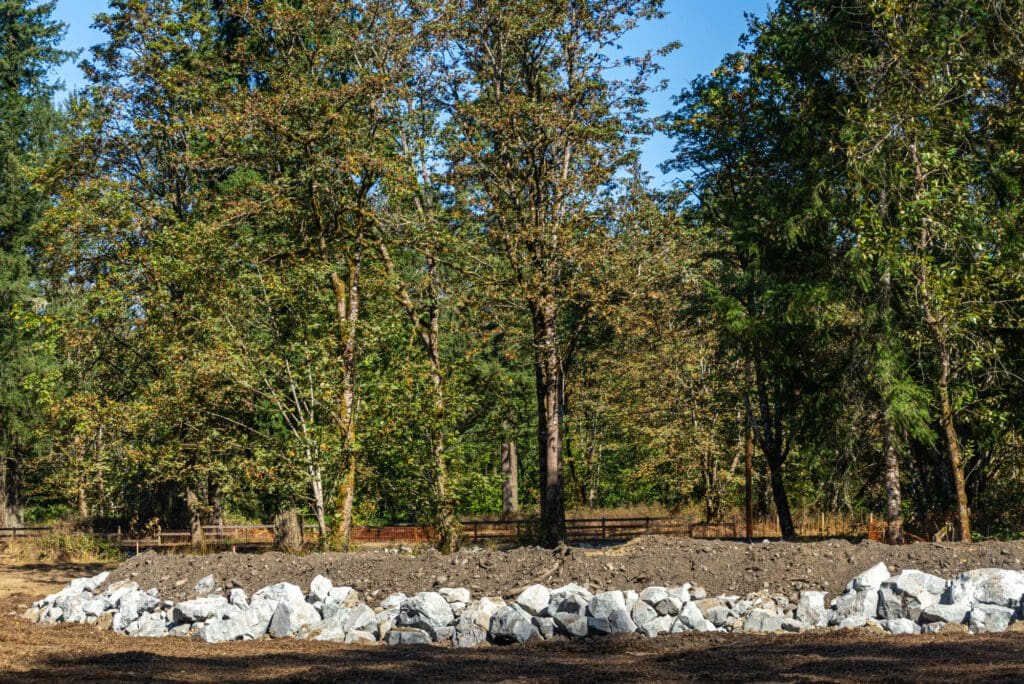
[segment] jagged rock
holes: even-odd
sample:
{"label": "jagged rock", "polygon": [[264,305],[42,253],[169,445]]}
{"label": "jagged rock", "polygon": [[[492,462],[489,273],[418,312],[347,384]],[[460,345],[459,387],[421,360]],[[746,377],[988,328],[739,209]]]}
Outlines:
{"label": "jagged rock", "polygon": [[73,589],[92,592],[96,590],[100,586],[110,577],[110,571],[104,571],[92,577],[86,577],[74,579],[69,583],[68,587]]}
{"label": "jagged rock", "polygon": [[455,629],[452,639],[453,646],[457,648],[469,648],[477,646],[487,641],[487,630],[480,627],[476,620],[477,615],[473,612],[466,610],[459,618],[456,622]]}
{"label": "jagged rock", "polygon": [[732,610],[725,606],[720,606],[709,610],[706,617],[715,627],[720,628],[724,627],[730,618],[734,618],[739,616]]}
{"label": "jagged rock", "polygon": [[970,605],[966,600],[962,600],[957,603],[951,604],[940,603],[934,604],[923,609],[920,615],[919,622],[923,624],[942,622],[956,624],[963,623],[970,609]]}
{"label": "jagged rock", "polygon": [[533,584],[522,591],[516,599],[516,604],[520,606],[533,616],[541,616],[547,613],[548,606],[551,596],[550,591],[542,585],[538,584]]}
{"label": "jagged rock", "polygon": [[998,632],[1005,632],[1017,611],[1014,609],[992,604],[977,604],[970,610],[968,623],[970,630],[975,633]]}
{"label": "jagged rock", "polygon": [[581,596],[588,602],[593,598],[593,593],[586,589],[586,588],[575,583],[570,583],[568,584],[551,590],[552,597],[561,597],[572,594],[574,595]]}
{"label": "jagged rock", "polygon": [[776,632],[782,630],[783,622],[782,618],[778,614],[761,609],[753,609],[747,616],[743,624],[743,631],[760,632]]}
{"label": "jagged rock", "polygon": [[589,631],[588,618],[583,614],[572,612],[556,612],[553,617],[556,625],[560,631],[568,636],[576,638],[583,638],[587,636]]}
{"label": "jagged rock", "polygon": [[659,602],[669,597],[667,588],[659,586],[652,586],[646,588],[639,593],[639,599],[652,607],[656,607]]}
{"label": "jagged rock", "polygon": [[658,614],[664,616],[673,616],[678,615],[684,603],[681,599],[675,596],[667,596],[667,597],[658,602],[655,609]]}
{"label": "jagged rock", "polygon": [[117,606],[121,598],[127,594],[138,590],[139,586],[136,582],[128,580],[122,580],[109,585],[104,593],[112,605]]}
{"label": "jagged rock", "polygon": [[882,583],[879,593],[878,616],[887,619],[907,618],[916,622],[924,608],[938,602],[946,587],[947,582],[939,577],[915,570],[907,570]]}
{"label": "jagged rock", "polygon": [[877,591],[883,582],[891,578],[891,576],[885,563],[880,562],[855,577],[846,586],[846,592],[853,591],[860,592],[866,590],[872,590]]}
{"label": "jagged rock", "polygon": [[800,620],[793,618],[786,618],[782,620],[781,628],[784,632],[799,633],[811,628],[810,626]]}
{"label": "jagged rock", "polygon": [[706,619],[695,602],[686,602],[681,608],[677,618],[673,624],[671,630],[672,632],[689,631],[698,631],[703,632],[710,631],[714,631],[714,625]]}
{"label": "jagged rock", "polygon": [[349,586],[333,587],[329,592],[326,601],[334,602],[344,607],[349,608],[353,607],[358,604],[360,599],[359,594],[355,589]]}
{"label": "jagged rock", "polygon": [[630,613],[630,617],[635,624],[637,630],[643,632],[648,624],[659,617],[657,611],[649,604],[642,600],[638,600],[633,606]]}
{"label": "jagged rock", "polygon": [[194,588],[195,593],[202,595],[210,594],[215,590],[216,584],[214,576],[211,574],[200,579],[196,584]]}
{"label": "jagged rock", "polygon": [[626,606],[624,593],[620,591],[609,591],[595,595],[587,606],[588,622],[590,631],[600,634],[630,633],[636,630],[636,626],[630,616]]}
{"label": "jagged rock", "polygon": [[553,637],[555,633],[556,627],[554,619],[550,617],[533,616],[532,623],[540,635],[544,639],[549,639]]}
{"label": "jagged rock", "polygon": [[465,588],[442,588],[437,591],[442,595],[449,604],[453,604],[457,603],[468,604],[471,600],[471,594],[469,590]]}
{"label": "jagged rock", "polygon": [[798,599],[795,614],[795,618],[806,625],[815,626],[823,626],[827,624],[828,617],[824,602],[826,593],[821,591],[800,591]]}
{"label": "jagged rock", "polygon": [[271,620],[268,632],[272,637],[279,638],[296,635],[301,628],[316,624],[322,621],[321,615],[310,604],[303,602],[299,603],[282,601],[279,602]]}
{"label": "jagged rock", "polygon": [[441,630],[454,622],[454,614],[449,604],[438,592],[421,592],[407,599],[402,603],[397,621],[399,625],[406,627],[415,627],[427,631],[434,640],[440,640]]}
{"label": "jagged rock", "polygon": [[168,635],[168,625],[162,612],[160,613],[144,613],[138,619],[127,626],[124,632],[131,636],[160,638]]}
{"label": "jagged rock", "polygon": [[893,635],[914,634],[919,634],[922,628],[912,620],[905,618],[895,618],[881,621],[878,623],[883,629]]}
{"label": "jagged rock", "polygon": [[315,601],[323,602],[327,600],[330,593],[334,587],[332,581],[328,578],[321,575],[316,575],[310,582],[310,586],[309,597]]}
{"label": "jagged rock", "polygon": [[559,596],[554,596],[548,607],[548,613],[552,615],[557,612],[566,613],[574,613],[580,615],[585,615],[590,600],[584,596],[579,594],[564,594]]}
{"label": "jagged rock", "polygon": [[837,625],[840,629],[851,629],[860,628],[866,626],[868,623],[869,618],[863,615],[851,615],[839,621]]}
{"label": "jagged rock", "polygon": [[638,631],[648,637],[653,637],[669,633],[677,617],[670,615],[662,615],[648,622],[643,627],[638,627]]}
{"label": "jagged rock", "polygon": [[[305,630],[305,634],[300,633],[300,638],[313,638],[320,641],[343,641],[347,631],[346,626],[350,613],[349,609],[334,605],[336,610],[333,614],[310,626]],[[374,627],[378,625],[375,614],[374,619]]]}
{"label": "jagged rock", "polygon": [[431,643],[431,635],[424,630],[413,627],[398,627],[388,631],[385,642],[389,645],[402,645],[425,644]]}
{"label": "jagged rock", "polygon": [[682,603],[686,603],[692,600],[690,591],[691,587],[688,583],[682,586],[669,588],[668,591],[669,596],[677,598]]}
{"label": "jagged rock", "polygon": [[238,587],[233,587],[230,592],[228,600],[230,604],[241,609],[248,607],[248,598],[245,591]]}
{"label": "jagged rock", "polygon": [[498,610],[492,618],[488,632],[490,640],[496,643],[522,643],[541,638],[539,632],[532,622],[531,616],[522,609],[512,606],[505,606]]}
{"label": "jagged rock", "polygon": [[378,642],[374,634],[370,632],[359,630],[352,630],[345,635],[344,644],[376,645]]}
{"label": "jagged rock", "polygon": [[396,608],[400,608],[401,604],[408,598],[406,594],[399,592],[387,596],[380,604],[381,608],[385,609]]}
{"label": "jagged rock", "polygon": [[832,620],[833,624],[837,624],[848,618],[853,617],[876,618],[878,611],[879,592],[877,587],[845,593],[836,598]]}
{"label": "jagged rock", "polygon": [[277,602],[284,602],[294,604],[305,604],[305,597],[301,589],[296,585],[286,582],[281,582],[263,588],[254,593],[252,597],[251,603],[264,602],[268,602],[275,603],[275,609]]}
{"label": "jagged rock", "polygon": [[222,596],[210,596],[202,598],[194,599],[178,603],[174,606],[172,616],[175,623],[192,623],[206,621],[212,617],[222,615],[225,608],[232,604]]}
{"label": "jagged rock", "polygon": [[1021,600],[1024,595],[1024,574],[1017,571],[991,568],[973,570],[963,573],[951,582],[943,598],[943,603],[955,603],[964,600],[1016,609],[1021,608]]}

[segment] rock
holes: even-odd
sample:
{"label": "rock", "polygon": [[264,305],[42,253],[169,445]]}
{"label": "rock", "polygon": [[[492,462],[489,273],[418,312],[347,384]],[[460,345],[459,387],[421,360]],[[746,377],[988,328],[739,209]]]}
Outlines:
{"label": "rock", "polygon": [[553,617],[556,625],[560,631],[568,636],[575,638],[583,638],[588,635],[589,629],[588,618],[583,614],[572,612],[556,612]]}
{"label": "rock", "polygon": [[781,627],[783,632],[799,633],[805,631],[811,627],[800,620],[793,618],[784,618]]}
{"label": "rock", "polygon": [[929,634],[952,633],[958,633],[963,634],[969,632],[967,625],[956,623],[934,622],[922,626],[922,632]]}
{"label": "rock", "polygon": [[653,637],[669,633],[677,617],[670,615],[664,615],[656,618],[650,621],[643,626],[638,628],[638,631],[648,637]]}
{"label": "rock", "polygon": [[169,630],[165,619],[163,613],[145,613],[137,620],[126,627],[125,633],[131,636],[157,638],[167,636]]}
{"label": "rock", "polygon": [[593,598],[593,594],[585,588],[575,583],[570,583],[561,587],[551,590],[552,597],[563,597],[569,595],[582,596],[587,603]]}
{"label": "rock", "polygon": [[668,596],[655,605],[655,609],[658,614],[664,616],[674,616],[678,614],[684,604],[684,602],[675,596]]}
{"label": "rock", "polygon": [[388,595],[380,605],[382,609],[400,608],[401,604],[408,598],[406,594],[400,592]]}
{"label": "rock", "polygon": [[538,584],[533,584],[522,591],[516,599],[516,604],[521,606],[530,614],[536,616],[546,615],[551,595],[548,589],[542,585]]}
{"label": "rock", "polygon": [[536,616],[531,620],[534,626],[543,639],[549,639],[553,637],[555,633],[556,627],[554,619],[550,617],[540,617]]}
{"label": "rock", "polygon": [[281,601],[274,612],[270,623],[268,632],[272,637],[279,638],[293,636],[301,629],[321,622],[321,615],[310,605],[304,601],[300,603]]}
{"label": "rock", "polygon": [[753,609],[747,616],[743,624],[743,630],[751,632],[777,632],[782,630],[783,622],[781,617],[771,612],[761,609]]}
{"label": "rock", "polygon": [[974,570],[963,573],[950,583],[946,593],[943,597],[944,603],[956,603],[964,599],[970,601],[1016,609],[1021,608],[1021,600],[1024,595],[1024,574],[1017,571],[992,568]]}
{"label": "rock", "polygon": [[627,609],[623,592],[619,591],[609,591],[595,595],[591,600],[587,608],[589,630],[601,634],[631,633],[636,630],[636,626],[631,618]]}
{"label": "rock", "polygon": [[893,635],[918,634],[921,632],[921,627],[911,619],[905,618],[886,619],[879,623],[883,629]]}
{"label": "rock", "polygon": [[483,597],[479,601],[472,603],[467,607],[467,611],[472,617],[474,622],[478,627],[486,632],[489,628],[491,619],[498,610],[506,605],[503,599],[498,598],[494,599],[490,597]]}
{"label": "rock", "polygon": [[310,582],[310,586],[309,597],[315,601],[323,602],[326,601],[331,591],[334,587],[332,581],[328,578],[321,575],[316,575]]}
{"label": "rock", "polygon": [[970,609],[970,604],[964,600],[954,604],[936,603],[923,609],[920,615],[919,621],[922,625],[926,624],[940,622],[956,624],[963,623]]}
{"label": "rock", "polygon": [[847,618],[853,617],[876,618],[878,613],[879,591],[877,587],[844,593],[835,600],[834,614],[832,618],[833,623],[838,623]]}
{"label": "rock", "polygon": [[635,624],[638,631],[644,632],[646,625],[659,617],[657,611],[649,604],[642,600],[637,600],[634,604],[630,612],[630,617]]}
{"label": "rock", "polygon": [[924,608],[938,602],[946,587],[946,581],[939,577],[915,570],[908,570],[882,583],[879,593],[878,616],[887,619],[895,619],[906,618],[916,622]]}
{"label": "rock", "polygon": [[344,644],[375,645],[378,643],[375,635],[370,632],[358,630],[354,630],[347,633],[344,640]]}
{"label": "rock", "polygon": [[[334,604],[337,611],[320,622],[312,625],[307,629],[305,634],[300,633],[300,637],[311,637],[319,641],[343,641],[347,631],[346,626],[350,613],[349,609],[343,608]],[[374,628],[378,625],[375,614],[374,619]]]}
{"label": "rock", "polygon": [[424,630],[412,627],[398,627],[391,630],[387,633],[386,642],[389,645],[403,645],[426,644],[431,643],[431,635]]}
{"label": "rock", "polygon": [[720,606],[709,610],[706,617],[715,627],[720,628],[724,627],[730,618],[738,617],[732,610],[724,606]]}
{"label": "rock", "polygon": [[63,610],[52,605],[43,608],[38,618],[38,622],[44,624],[51,624],[59,622],[63,616]]}
{"label": "rock", "polygon": [[488,632],[490,640],[496,643],[524,643],[541,638],[538,630],[533,624],[529,615],[522,609],[511,606],[505,606],[498,610],[492,618]]}
{"label": "rock", "polygon": [[245,591],[239,587],[235,587],[230,590],[228,601],[230,604],[241,609],[248,607],[248,599]]}
{"label": "rock", "polygon": [[286,582],[281,582],[261,589],[254,593],[252,597],[251,603],[264,602],[270,602],[275,604],[276,609],[276,602],[284,602],[294,604],[305,604],[305,596],[300,588],[293,584]]}
{"label": "rock", "polygon": [[677,618],[672,627],[672,632],[687,631],[698,631],[703,632],[710,631],[714,631],[714,625],[706,619],[695,602],[687,602],[681,608]]}
{"label": "rock", "polygon": [[110,575],[110,571],[104,571],[92,577],[86,577],[74,579],[69,583],[68,587],[77,590],[93,592],[107,580]]}
{"label": "rock", "polygon": [[206,595],[212,593],[216,587],[214,576],[211,574],[200,579],[196,584],[194,588],[195,593],[202,595]]}
{"label": "rock", "polygon": [[400,626],[418,628],[427,631],[434,640],[439,640],[441,630],[454,622],[454,613],[446,600],[437,592],[421,592],[412,597],[407,599],[402,603],[397,621]]}
{"label": "rock", "polygon": [[482,628],[477,622],[476,618],[477,616],[474,612],[467,610],[459,618],[456,622],[455,631],[452,638],[453,647],[458,648],[471,648],[487,641],[487,630]]}
{"label": "rock", "polygon": [[691,600],[690,589],[690,584],[686,584],[680,587],[673,587],[668,589],[669,596],[675,597],[682,603],[686,603]]}
{"label": "rock", "polygon": [[376,614],[370,607],[364,604],[360,604],[349,611],[344,623],[344,628],[346,632],[351,631],[370,631],[376,628],[377,623]]}
{"label": "rock", "polygon": [[471,594],[469,590],[465,588],[442,588],[437,591],[451,604],[458,603],[468,604],[471,600]]}
{"label": "rock", "polygon": [[349,586],[333,587],[329,592],[326,600],[336,603],[344,607],[351,608],[358,604],[360,599],[358,592],[353,588]]}
{"label": "rock", "polygon": [[798,599],[795,614],[795,618],[806,625],[818,627],[825,626],[828,621],[828,617],[824,602],[826,593],[821,591],[800,591]]}
{"label": "rock", "polygon": [[223,609],[232,604],[222,596],[209,596],[179,603],[174,606],[172,616],[175,623],[188,623],[203,622],[215,616],[223,614]]}
{"label": "rock", "polygon": [[1016,612],[1014,609],[992,604],[977,604],[970,610],[968,623],[970,630],[975,633],[1002,632],[1006,631]]}
{"label": "rock", "polygon": [[136,582],[127,580],[122,580],[109,585],[104,593],[112,605],[117,606],[121,598],[125,595],[131,592],[137,591],[139,587]]}
{"label": "rock", "polygon": [[656,607],[659,602],[669,597],[668,590],[664,587],[658,586],[651,586],[653,587],[648,587],[639,593],[639,599],[652,607]]}
{"label": "rock", "polygon": [[548,609],[549,614],[553,614],[557,612],[568,613],[573,613],[581,615],[585,614],[589,603],[589,599],[582,595],[574,594],[553,597]]}
{"label": "rock", "polygon": [[847,592],[852,591],[861,592],[859,591],[870,590],[877,591],[883,582],[889,579],[891,576],[884,562],[880,562],[853,578],[846,587]]}
{"label": "rock", "polygon": [[854,629],[864,627],[868,624],[868,618],[863,615],[851,615],[839,621],[837,625],[839,629]]}

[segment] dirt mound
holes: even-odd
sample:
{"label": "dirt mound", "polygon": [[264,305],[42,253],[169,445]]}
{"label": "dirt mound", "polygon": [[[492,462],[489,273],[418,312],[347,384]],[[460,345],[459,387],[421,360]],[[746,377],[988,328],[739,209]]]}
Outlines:
{"label": "dirt mound", "polygon": [[530,547],[503,551],[463,551],[447,556],[432,550],[416,555],[391,553],[381,550],[346,553],[316,553],[301,557],[277,553],[254,555],[227,553],[205,556],[180,556],[145,553],[124,562],[112,574],[111,580],[133,579],[144,589],[159,588],[161,597],[178,601],[192,596],[196,581],[212,573],[221,588],[239,586],[249,593],[275,582],[288,581],[307,589],[311,578],[321,573],[338,585],[350,585],[373,599],[397,591],[412,593],[444,586],[469,588],[475,595],[510,595],[534,581],[552,586],[575,582],[594,590],[640,588],[652,585],[680,585],[686,582],[706,588],[710,594],[744,593],[765,589],[787,595],[801,589],[818,589],[837,594],[854,575],[882,560],[895,572],[912,567],[948,578],[968,569],[991,567],[1022,570],[1024,542],[985,542],[976,544],[920,543],[896,548],[868,541],[857,543],[840,540],[806,543],[775,542],[754,544],[651,536],[639,538],[623,545],[601,548],[563,547],[553,550]]}

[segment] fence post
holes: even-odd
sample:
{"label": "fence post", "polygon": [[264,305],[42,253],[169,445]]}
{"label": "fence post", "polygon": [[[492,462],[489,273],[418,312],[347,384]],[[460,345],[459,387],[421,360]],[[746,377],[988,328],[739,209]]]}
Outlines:
{"label": "fence post", "polygon": [[602,539],[607,539],[606,519],[602,518],[601,520],[602,524]]}
{"label": "fence post", "polygon": [[478,543],[479,535],[479,521],[474,521],[473,526],[473,534],[474,544]]}

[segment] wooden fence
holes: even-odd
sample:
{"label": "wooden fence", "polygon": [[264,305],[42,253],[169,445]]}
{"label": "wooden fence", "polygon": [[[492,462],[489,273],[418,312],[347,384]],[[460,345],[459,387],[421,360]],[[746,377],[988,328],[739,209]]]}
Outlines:
{"label": "wooden fence", "polygon": [[[568,541],[574,543],[620,541],[643,535],[660,535],[712,539],[743,539],[746,533],[744,519],[738,515],[718,521],[708,522],[686,517],[587,517],[566,519]],[[205,545],[211,549],[264,550],[274,546],[274,527],[269,525],[203,526]],[[505,543],[528,542],[536,521],[518,519],[514,520],[462,520],[462,539],[464,543]],[[175,549],[191,547],[190,532],[181,530],[157,530],[142,536],[118,532],[94,532],[95,536],[126,551],[137,553],[149,549]],[[879,538],[881,526],[870,516],[867,520],[845,519],[840,523],[822,518],[804,518],[795,520],[798,535],[806,537],[841,536]],[[359,543],[427,543],[434,539],[433,531],[428,527],[413,525],[353,526],[352,541]],[[0,528],[0,542],[44,535],[55,529],[50,527]],[[777,518],[755,520],[753,530],[754,538],[780,538],[781,532]],[[304,525],[304,540],[311,544],[316,543],[316,525]]]}

